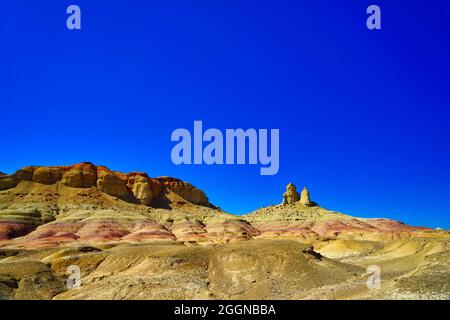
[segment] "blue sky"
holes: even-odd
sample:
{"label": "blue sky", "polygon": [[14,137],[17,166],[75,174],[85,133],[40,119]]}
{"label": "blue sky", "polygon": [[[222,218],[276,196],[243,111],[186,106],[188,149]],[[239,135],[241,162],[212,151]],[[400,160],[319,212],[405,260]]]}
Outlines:
{"label": "blue sky", "polygon": [[[152,176],[170,175],[186,180],[206,191],[211,201],[229,212],[241,214],[262,206],[280,202],[286,184],[291,181],[299,187],[308,186],[314,200],[324,207],[357,216],[394,218],[410,224],[450,228],[450,40],[450,3],[444,0],[410,1],[201,1],[95,1],[5,0],[0,3],[0,100],[1,128],[0,171],[10,173],[25,165],[58,165],[89,161],[121,171],[146,171]],[[274,176],[259,176],[259,166],[177,166],[172,163],[170,134],[177,128],[192,128],[194,120],[202,120],[205,128],[280,128],[280,172]],[[382,30],[370,31],[365,27],[366,9],[369,4],[378,4],[382,11]],[[80,5],[82,12],[82,31],[69,31],[66,27],[66,8],[71,4]]]}

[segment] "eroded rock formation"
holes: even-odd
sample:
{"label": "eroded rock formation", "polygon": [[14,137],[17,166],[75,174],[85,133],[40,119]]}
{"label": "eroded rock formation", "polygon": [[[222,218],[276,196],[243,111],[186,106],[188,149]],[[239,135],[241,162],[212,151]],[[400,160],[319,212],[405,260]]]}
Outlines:
{"label": "eroded rock formation", "polygon": [[285,205],[288,204],[293,204],[299,201],[300,197],[297,191],[296,190],[296,186],[291,183],[289,183],[286,188],[286,191],[283,195],[283,203],[281,203]]}
{"label": "eroded rock formation", "polygon": [[160,177],[156,179],[164,186],[167,191],[171,191],[180,196],[184,199],[195,204],[209,206],[209,201],[207,197],[204,192],[198,189],[192,185],[179,179],[168,177]]}
{"label": "eroded rock formation", "polygon": [[[266,207],[242,216],[228,214],[210,205],[205,193],[186,182],[170,177],[150,178],[147,174],[138,172],[123,174],[87,162],[72,166],[60,167],[26,167],[11,175],[0,175],[0,295],[0,300],[5,299],[274,299],[349,298],[349,291],[356,298],[432,298],[449,299],[449,279],[450,231],[413,227],[393,220],[357,218],[322,208],[313,203],[306,188],[299,194],[291,183],[283,197],[286,204]],[[367,290],[365,279],[368,265],[383,265],[383,290]],[[72,265],[78,265],[84,277],[80,290],[66,290],[67,268]]]}
{"label": "eroded rock formation", "polygon": [[[206,206],[211,206],[204,192],[190,184],[181,180],[169,177],[151,178],[145,173],[134,173],[125,174],[113,171],[103,166],[96,166],[91,163],[84,162],[70,166],[40,167],[26,167],[17,171],[13,174],[9,175],[0,175],[0,190],[6,190],[14,188],[22,181],[27,181],[47,185],[55,185],[59,184],[73,188],[95,188],[107,194],[132,203],[140,203],[148,206],[152,206],[167,202],[183,200],[197,205]],[[172,194],[176,195],[180,198],[172,199]]]}
{"label": "eroded rock formation", "polygon": [[396,221],[385,219],[366,219],[356,218],[321,208],[312,201],[306,188],[299,195],[294,184],[289,184],[283,198],[283,205],[265,207],[244,216],[235,216],[224,212],[210,204],[204,192],[184,181],[168,177],[151,178],[145,173],[135,172],[126,174],[88,163],[82,163],[72,166],[44,167],[26,167],[11,175],[0,176],[0,246],[35,248],[90,243],[136,243],[148,241],[175,241],[185,243],[227,243],[259,238],[278,238],[293,237],[307,241],[319,241],[325,239],[393,240],[416,236],[427,237],[431,236],[450,237],[446,232],[408,226]]}
{"label": "eroded rock formation", "polygon": [[61,181],[64,185],[75,188],[89,188],[93,186],[96,186],[97,182],[97,168],[90,163],[83,163],[72,166],[69,170],[67,170],[64,174]]}
{"label": "eroded rock formation", "polygon": [[310,197],[309,190],[305,187],[304,187],[301,193],[300,202],[302,205],[307,206],[311,206],[312,204]]}
{"label": "eroded rock formation", "polygon": [[127,184],[128,188],[132,191],[133,194],[141,203],[149,206],[153,204],[161,197],[162,191],[162,185],[158,180],[149,178],[146,173],[130,173],[128,177]]}
{"label": "eroded rock formation", "polygon": [[282,205],[287,205],[300,204],[304,206],[309,207],[317,206],[317,203],[313,202],[310,197],[309,191],[305,186],[299,196],[299,192],[298,194],[295,184],[289,183],[286,188],[286,192],[283,195],[283,200]]}

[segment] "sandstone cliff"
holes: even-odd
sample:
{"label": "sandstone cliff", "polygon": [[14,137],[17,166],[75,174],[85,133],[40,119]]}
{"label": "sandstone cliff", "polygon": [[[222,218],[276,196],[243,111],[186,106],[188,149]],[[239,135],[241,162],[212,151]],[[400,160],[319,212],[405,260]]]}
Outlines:
{"label": "sandstone cliff", "polygon": [[[203,191],[196,188],[190,184],[181,180],[169,177],[149,178],[147,174],[134,172],[127,174],[112,171],[106,167],[102,166],[96,166],[87,162],[82,163],[70,166],[38,167],[30,166],[19,170],[13,174],[9,175],[1,175],[0,180],[0,190],[7,190],[16,187],[20,182],[25,181],[33,182],[45,185],[52,185],[61,184],[68,187],[75,188],[95,188],[102,192],[122,199],[134,203],[140,203],[150,206],[157,206],[158,202],[163,200],[161,196],[173,193],[191,203],[209,207],[212,206]],[[169,202],[172,200],[170,196],[163,199]]]}

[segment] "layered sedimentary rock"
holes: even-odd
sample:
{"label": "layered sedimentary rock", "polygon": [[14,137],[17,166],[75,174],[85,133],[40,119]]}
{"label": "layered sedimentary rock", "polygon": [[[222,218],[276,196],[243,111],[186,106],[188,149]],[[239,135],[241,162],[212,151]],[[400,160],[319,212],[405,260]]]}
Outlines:
{"label": "layered sedimentary rock", "polygon": [[299,206],[286,206],[281,205],[262,208],[244,216],[246,220],[259,230],[262,238],[286,238],[295,237],[310,241],[315,240],[338,239],[355,239],[364,240],[387,241],[413,237],[432,237],[436,236],[450,239],[450,235],[443,232],[439,233],[429,228],[417,227],[410,226],[397,221],[386,219],[379,219],[357,218],[337,212],[327,210],[317,206],[310,207],[301,205]]}
{"label": "layered sedimentary rock", "polygon": [[2,175],[4,176],[0,176],[0,190],[5,190],[13,188],[17,185],[19,181],[16,175]]}
{"label": "layered sedimentary rock", "polygon": [[97,176],[97,186],[98,190],[107,194],[126,200],[131,200],[132,194],[131,190],[128,189],[127,185],[127,181],[122,177],[107,169],[99,166]]}
{"label": "layered sedimentary rock", "polygon": [[148,177],[145,173],[132,173],[128,175],[127,185],[135,197],[141,203],[150,206],[156,202],[161,196],[163,189],[161,183],[156,179],[152,179]]}
{"label": "layered sedimentary rock", "polygon": [[[291,183],[284,195],[285,204],[265,207],[243,216],[228,214],[211,205],[203,192],[187,182],[168,177],[150,178],[147,174],[138,172],[123,174],[87,162],[72,166],[48,167],[26,167],[11,175],[0,175],[0,299],[229,299],[338,299],[419,298],[450,299],[448,259],[450,255],[450,235],[448,231],[414,227],[393,220],[357,218],[322,208],[311,200],[307,188],[299,194]],[[368,264],[382,266],[383,277],[381,290],[369,290],[366,284]],[[82,273],[82,286],[78,289],[67,289],[68,267],[76,265]]]}
{"label": "layered sedimentary rock", "polygon": [[97,185],[97,168],[93,165],[89,163],[82,163],[77,165],[72,166],[69,170],[66,171],[62,177],[61,183],[67,186],[74,188],[89,188]]}
{"label": "layered sedimentary rock", "polygon": [[33,174],[32,181],[38,183],[45,184],[49,185],[54,184],[60,180],[64,171],[59,168],[55,167],[37,167],[33,172]]}
{"label": "layered sedimentary rock", "polygon": [[[0,246],[32,248],[53,247],[69,244],[118,243],[137,243],[153,241],[205,244],[234,242],[262,238],[295,238],[309,241],[333,239],[393,240],[416,236],[429,237],[439,231],[413,227],[389,219],[362,219],[327,210],[318,206],[312,201],[306,188],[299,195],[294,185],[289,183],[283,196],[285,204],[263,208],[241,217],[226,213],[210,204],[204,192],[184,181],[168,177],[151,178],[145,173],[135,172],[126,174],[88,163],[82,163],[72,166],[42,167],[26,167],[11,175],[0,175]],[[443,237],[449,236],[445,231],[440,231]]]}
{"label": "layered sedimentary rock", "polygon": [[[116,241],[135,242],[157,240],[197,241],[202,239],[206,241],[223,241],[213,232],[210,237],[200,237],[201,232],[196,233],[182,227],[183,223],[190,223],[199,219],[225,225],[227,220],[238,218],[213,209],[204,193],[190,184],[170,177],[150,178],[147,174],[136,172],[125,174],[113,171],[103,166],[96,166],[90,163],[82,163],[71,166],[41,167],[27,167],[19,170],[13,174],[0,176],[0,241],[15,240],[16,245],[34,247],[58,246],[63,243],[80,242],[101,242]],[[187,212],[177,212],[180,207]],[[203,228],[206,234],[206,223]]]}
{"label": "layered sedimentary rock", "polygon": [[170,194],[175,194],[188,202],[199,205],[207,206],[211,206],[204,192],[190,184],[181,180],[169,177],[149,178],[147,174],[134,172],[127,174],[115,172],[103,166],[96,166],[87,162],[69,166],[41,167],[26,167],[13,174],[0,176],[0,190],[6,190],[14,188],[22,181],[28,181],[46,185],[55,185],[60,183],[65,186],[73,188],[90,188],[95,187],[100,191],[115,197],[131,202],[138,202],[150,206],[158,204],[161,202],[168,202],[172,201]]}
{"label": "layered sedimentary rock", "polygon": [[171,191],[180,196],[184,199],[192,203],[199,205],[210,206],[209,201],[207,197],[204,192],[198,189],[192,185],[179,179],[167,177],[159,177],[157,179],[167,191]]}

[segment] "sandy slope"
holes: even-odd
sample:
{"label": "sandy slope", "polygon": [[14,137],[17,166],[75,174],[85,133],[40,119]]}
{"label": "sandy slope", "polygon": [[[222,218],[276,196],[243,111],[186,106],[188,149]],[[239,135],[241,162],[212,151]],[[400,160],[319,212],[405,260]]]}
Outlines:
{"label": "sandy slope", "polygon": [[[236,243],[206,246],[188,246],[177,243],[120,244],[116,246],[94,247],[77,247],[31,250],[0,250],[0,298],[6,299],[302,299],[450,299],[449,243],[438,241],[422,240],[397,247],[401,257],[393,259],[390,245],[376,244],[377,249],[368,255],[362,254],[358,256],[330,259],[315,252],[307,245],[295,240],[268,240],[259,239]],[[82,285],[80,289],[66,290],[65,281],[69,265],[79,265],[82,271]],[[381,288],[369,290],[366,285],[366,269],[368,265],[380,265],[382,283]],[[416,248],[403,251],[405,245]]]}

